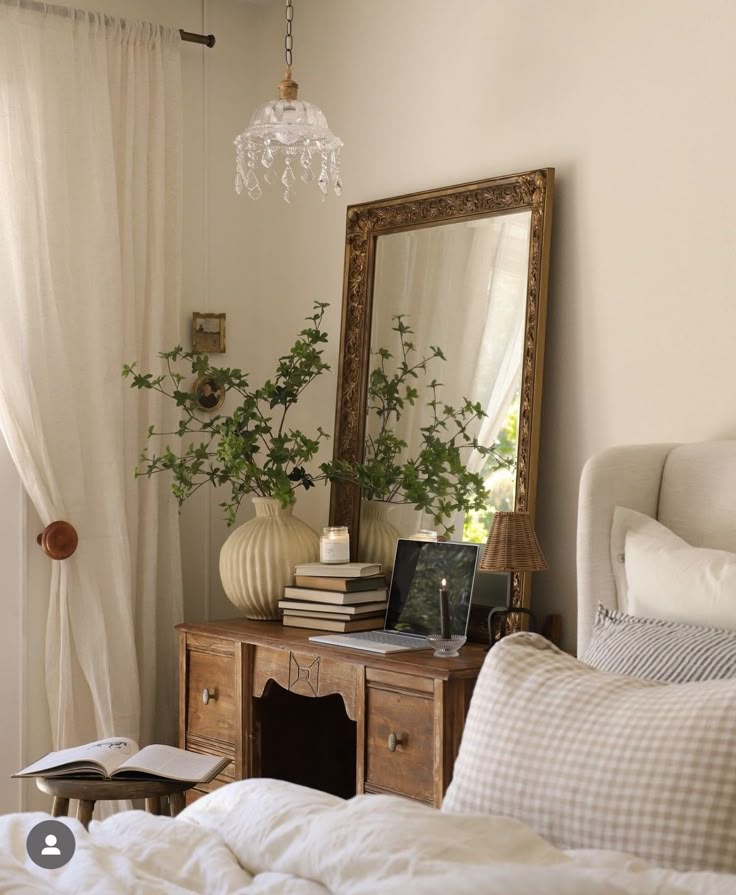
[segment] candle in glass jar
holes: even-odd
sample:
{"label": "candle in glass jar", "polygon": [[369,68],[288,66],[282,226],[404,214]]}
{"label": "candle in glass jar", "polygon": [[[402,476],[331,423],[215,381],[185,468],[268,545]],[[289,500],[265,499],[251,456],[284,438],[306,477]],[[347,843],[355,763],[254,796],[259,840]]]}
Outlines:
{"label": "candle in glass jar", "polygon": [[442,637],[448,639],[451,635],[451,631],[448,593],[446,585],[446,579],[442,579],[439,592],[440,604],[440,632]]}
{"label": "candle in glass jar", "polygon": [[320,542],[320,562],[329,564],[334,563],[346,563],[350,561],[350,553],[349,532],[347,527],[343,526],[338,526],[334,527],[323,527]]}
{"label": "candle in glass jar", "polygon": [[411,535],[408,539],[410,540],[432,542],[437,542],[438,538],[436,531],[428,530],[418,530]]}

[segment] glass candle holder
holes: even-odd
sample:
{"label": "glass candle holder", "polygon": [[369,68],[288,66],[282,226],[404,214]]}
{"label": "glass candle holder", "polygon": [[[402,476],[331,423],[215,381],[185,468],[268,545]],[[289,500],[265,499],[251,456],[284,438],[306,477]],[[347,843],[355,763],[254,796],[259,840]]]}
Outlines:
{"label": "glass candle holder", "polygon": [[443,638],[441,634],[427,635],[426,640],[434,650],[433,656],[445,658],[454,657],[458,657],[460,648],[466,643],[467,637],[463,635],[453,635]]}
{"label": "glass candle holder", "polygon": [[350,561],[350,552],[349,531],[346,526],[334,526],[332,527],[323,527],[320,539],[320,562],[325,564],[342,563],[346,563]]}

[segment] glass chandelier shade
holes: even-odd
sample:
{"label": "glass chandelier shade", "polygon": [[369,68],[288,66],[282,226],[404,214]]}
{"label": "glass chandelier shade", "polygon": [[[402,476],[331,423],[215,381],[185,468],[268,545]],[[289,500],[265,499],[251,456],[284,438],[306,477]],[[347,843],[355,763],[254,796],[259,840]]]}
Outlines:
{"label": "glass chandelier shade", "polygon": [[283,198],[288,202],[292,202],[297,177],[307,184],[316,181],[325,199],[331,186],[338,196],[343,190],[340,176],[342,141],[330,131],[325,116],[317,105],[298,99],[298,84],[291,77],[293,0],[286,0],[286,32],[285,43],[286,73],[278,86],[279,98],[256,108],[245,131],[235,138],[236,156],[236,191],[239,195],[245,190],[254,201],[262,195],[261,181],[270,184],[279,181],[283,187]]}
{"label": "glass chandelier shade", "polygon": [[235,139],[236,153],[236,190],[239,195],[245,190],[253,200],[262,196],[261,179],[270,184],[279,180],[283,187],[283,197],[288,202],[292,202],[297,176],[306,184],[316,181],[325,199],[331,185],[337,195],[341,195],[342,185],[340,174],[342,141],[330,131],[325,116],[317,106],[303,100],[283,98],[266,103],[255,110],[246,130]]}

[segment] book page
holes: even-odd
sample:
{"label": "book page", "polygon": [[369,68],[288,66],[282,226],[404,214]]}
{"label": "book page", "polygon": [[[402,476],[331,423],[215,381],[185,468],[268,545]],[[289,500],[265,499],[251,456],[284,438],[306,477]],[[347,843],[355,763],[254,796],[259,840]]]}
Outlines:
{"label": "book page", "polygon": [[174,780],[201,782],[208,780],[213,770],[223,761],[220,757],[196,754],[169,745],[148,745],[118,767],[118,776],[134,772],[140,772]]}
{"label": "book page", "polygon": [[64,750],[52,752],[20,771],[16,776],[43,776],[43,772],[48,772],[61,768],[66,768],[70,774],[79,769],[90,769],[99,768],[105,776],[110,776],[116,768],[138,751],[136,742],[126,737],[112,737]]}

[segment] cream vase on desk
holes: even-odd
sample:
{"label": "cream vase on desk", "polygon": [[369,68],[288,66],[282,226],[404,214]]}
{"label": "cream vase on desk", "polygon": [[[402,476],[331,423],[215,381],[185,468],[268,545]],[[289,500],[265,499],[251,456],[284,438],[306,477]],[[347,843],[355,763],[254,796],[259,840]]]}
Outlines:
{"label": "cream vase on desk", "polygon": [[283,508],[279,500],[263,497],[254,497],[255,517],[237,528],[226,540],[220,552],[219,570],[223,587],[228,598],[248,619],[269,620],[279,619],[278,601],[283,597],[284,587],[293,583],[294,567],[298,564],[319,561],[319,537],[312,528],[292,514],[293,506]]}
{"label": "cream vase on desk", "polygon": [[362,503],[359,536],[359,560],[366,562],[376,562],[381,564],[382,570],[385,574],[389,574],[393,566],[396,551],[397,539],[401,536],[399,532],[389,519],[389,514],[395,505],[387,501],[365,499]]}

